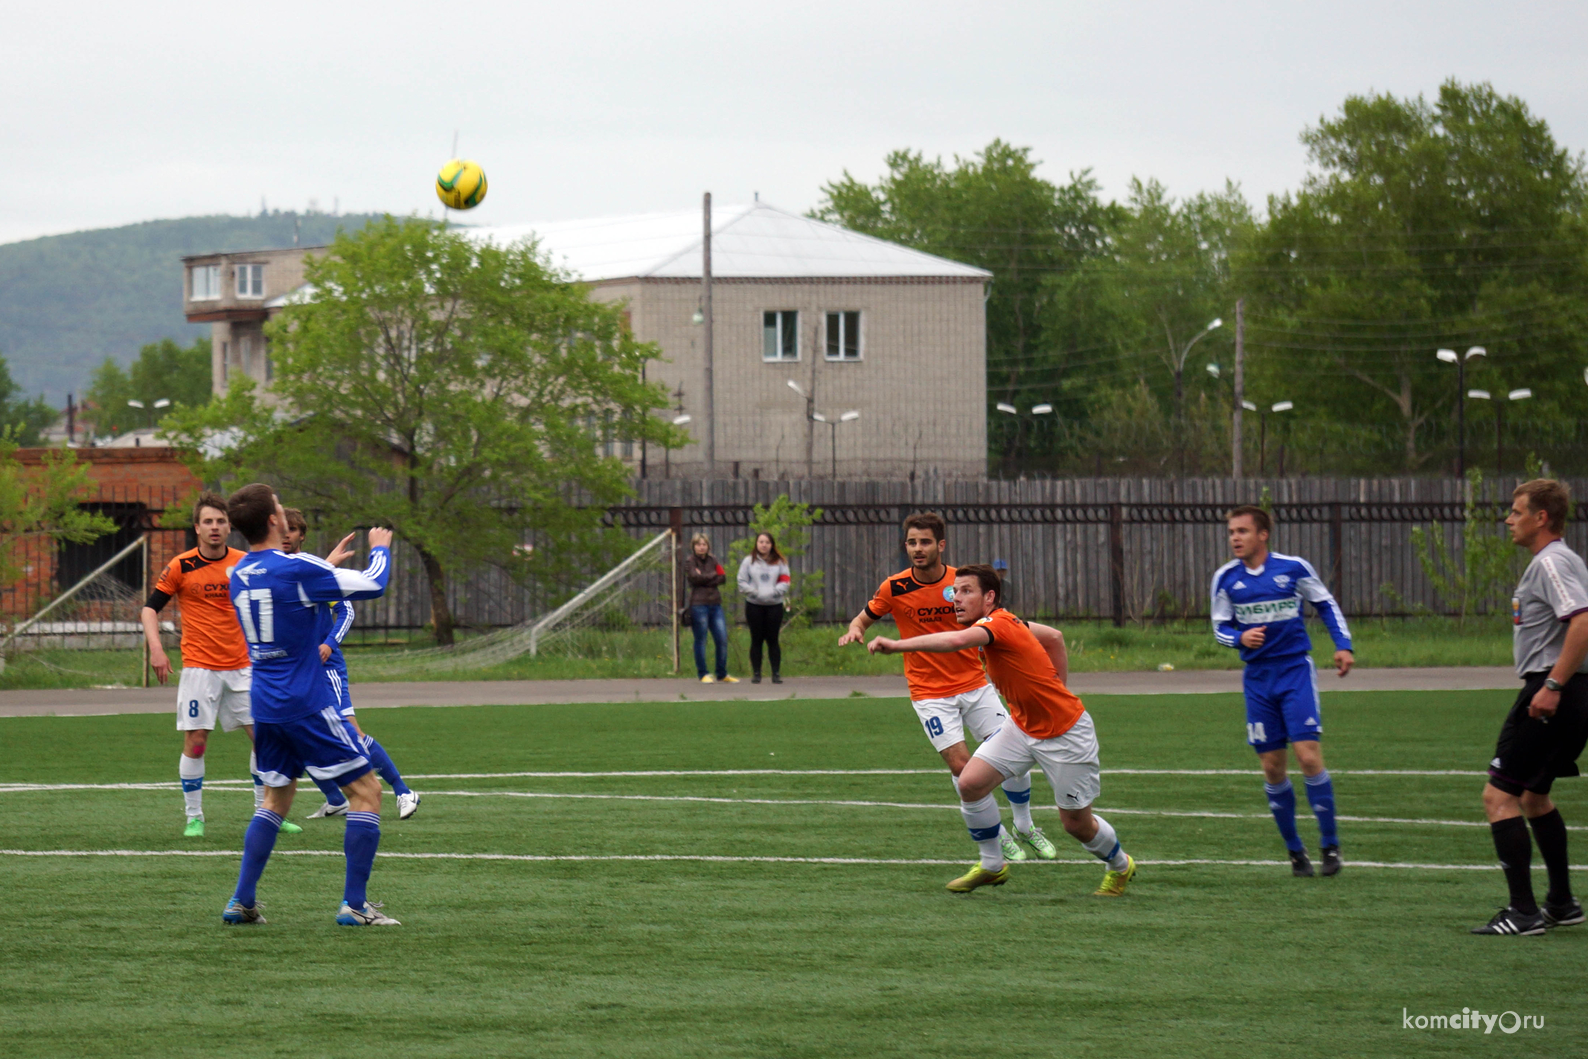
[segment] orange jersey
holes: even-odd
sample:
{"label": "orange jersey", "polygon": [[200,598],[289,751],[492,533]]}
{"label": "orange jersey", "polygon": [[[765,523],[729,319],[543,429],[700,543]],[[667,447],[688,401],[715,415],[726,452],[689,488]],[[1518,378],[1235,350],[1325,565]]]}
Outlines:
{"label": "orange jersey", "polygon": [[991,639],[988,645],[980,649],[993,683],[1005,700],[1011,716],[1022,731],[1036,739],[1054,738],[1068,731],[1085,711],[1082,703],[1058,677],[1050,656],[1025,622],[1000,607],[990,615],[977,621],[973,627],[985,629]]}
{"label": "orange jersey", "polygon": [[[904,571],[884,581],[866,607],[866,612],[873,620],[892,615],[901,639],[960,629],[953,608],[954,568],[945,565],[945,574],[937,581],[925,585],[916,580],[911,570]],[[951,653],[910,652],[904,653],[904,666],[911,698],[916,701],[951,697],[983,687],[988,682],[978,654],[973,648]]]}
{"label": "orange jersey", "polygon": [[178,601],[182,622],[181,649],[183,666],[214,670],[234,670],[250,667],[250,660],[245,639],[229,594],[229,579],[232,569],[246,557],[244,552],[229,547],[223,560],[209,560],[195,548],[175,556],[164,570],[155,590]]}

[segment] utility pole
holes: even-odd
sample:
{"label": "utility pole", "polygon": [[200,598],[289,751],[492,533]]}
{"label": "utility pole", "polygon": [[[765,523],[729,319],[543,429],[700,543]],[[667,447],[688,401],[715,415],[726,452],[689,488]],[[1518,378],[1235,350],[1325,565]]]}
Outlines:
{"label": "utility pole", "polygon": [[1232,477],[1238,480],[1243,477],[1243,431],[1244,367],[1244,299],[1238,299],[1236,303],[1235,357],[1234,380],[1234,401],[1232,423]]}
{"label": "utility pole", "polygon": [[705,478],[715,477],[716,468],[714,398],[714,366],[711,244],[712,238],[711,195],[709,191],[703,194],[703,280],[702,308],[703,318],[704,404]]}

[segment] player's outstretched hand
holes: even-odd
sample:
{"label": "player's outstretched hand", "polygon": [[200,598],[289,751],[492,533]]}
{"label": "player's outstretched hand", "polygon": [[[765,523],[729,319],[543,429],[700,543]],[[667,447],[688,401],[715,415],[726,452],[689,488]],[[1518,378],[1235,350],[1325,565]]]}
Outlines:
{"label": "player's outstretched hand", "polygon": [[852,643],[864,642],[864,634],[850,627],[838,640],[838,646],[845,646]]}
{"label": "player's outstretched hand", "polygon": [[1241,644],[1250,648],[1260,647],[1266,639],[1266,626],[1259,626],[1245,630],[1240,637]]}
{"label": "player's outstretched hand", "polygon": [[1344,677],[1350,672],[1354,665],[1354,654],[1348,650],[1337,650],[1334,654],[1333,659],[1339,677]]}
{"label": "player's outstretched hand", "polygon": [[352,543],[356,537],[356,533],[348,533],[325,558],[326,562],[333,566],[339,566],[348,559],[353,557],[356,553]]}
{"label": "player's outstretched hand", "polygon": [[870,654],[888,654],[895,653],[899,641],[883,637],[877,637],[870,641],[867,647]]}
{"label": "player's outstretched hand", "polygon": [[390,548],[393,538],[393,531],[388,528],[375,527],[368,530],[368,540],[370,548],[381,547]]}

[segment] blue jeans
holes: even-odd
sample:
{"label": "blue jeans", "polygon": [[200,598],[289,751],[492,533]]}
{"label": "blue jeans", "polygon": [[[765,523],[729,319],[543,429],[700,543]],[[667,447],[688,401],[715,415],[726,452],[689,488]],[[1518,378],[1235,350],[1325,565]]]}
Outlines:
{"label": "blue jeans", "polygon": [[694,641],[694,653],[698,676],[705,677],[708,673],[705,651],[705,643],[708,627],[715,644],[716,678],[721,679],[727,675],[727,632],[724,608],[719,605],[694,605],[690,607]]}

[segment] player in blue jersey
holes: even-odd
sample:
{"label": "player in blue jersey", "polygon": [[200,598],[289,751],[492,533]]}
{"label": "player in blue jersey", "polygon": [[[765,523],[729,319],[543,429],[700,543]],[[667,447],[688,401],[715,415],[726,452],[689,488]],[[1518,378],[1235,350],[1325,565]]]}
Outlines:
{"label": "player in blue jersey", "polygon": [[[405,782],[383,746],[360,728],[350,694],[350,678],[339,646],[354,623],[355,612],[351,602],[344,599],[322,606],[322,629],[319,653],[339,701],[338,711],[362,746],[376,773],[392,787],[397,800],[399,819],[406,820],[417,811],[421,798]],[[326,803],[309,816],[313,819],[344,815],[350,805],[333,780],[315,780],[316,785],[326,797]],[[283,508],[288,524],[281,549],[285,555],[300,552],[307,531],[306,519],[297,508]],[[349,534],[326,559],[335,567],[353,554],[347,547],[352,538]]]}
{"label": "player in blue jersey", "polygon": [[1257,506],[1240,506],[1227,515],[1228,540],[1235,558],[1213,574],[1211,612],[1216,639],[1224,646],[1237,648],[1245,665],[1243,684],[1247,707],[1247,739],[1261,760],[1269,806],[1288,850],[1294,876],[1311,877],[1314,871],[1295,824],[1295,794],[1287,773],[1287,742],[1304,774],[1306,793],[1319,825],[1323,876],[1336,875],[1342,866],[1336,826],[1334,792],[1321,752],[1321,710],[1311,645],[1302,614],[1304,600],[1322,617],[1336,648],[1333,661],[1341,678],[1355,665],[1350,634],[1343,612],[1312,566],[1304,559],[1268,551],[1272,522],[1267,512]]}
{"label": "player in blue jersey", "polygon": [[337,923],[350,926],[400,925],[367,900],[366,887],[378,846],[381,787],[366,756],[337,713],[338,702],[319,655],[323,629],[320,605],[345,599],[376,598],[384,593],[390,570],[391,530],[369,530],[370,565],[362,572],[340,570],[314,556],[281,552],[288,519],[271,487],[255,483],[233,493],[227,504],[231,524],[250,544],[249,554],[231,572],[230,595],[248,645],[253,671],[251,698],[259,773],[267,789],[263,806],[256,811],[246,833],[238,885],[221,918],[228,924],[264,923],[256,899],[257,883],[268,862],[282,819],[288,813],[300,774],[336,781],[350,802],[345,835],[346,881]]}

